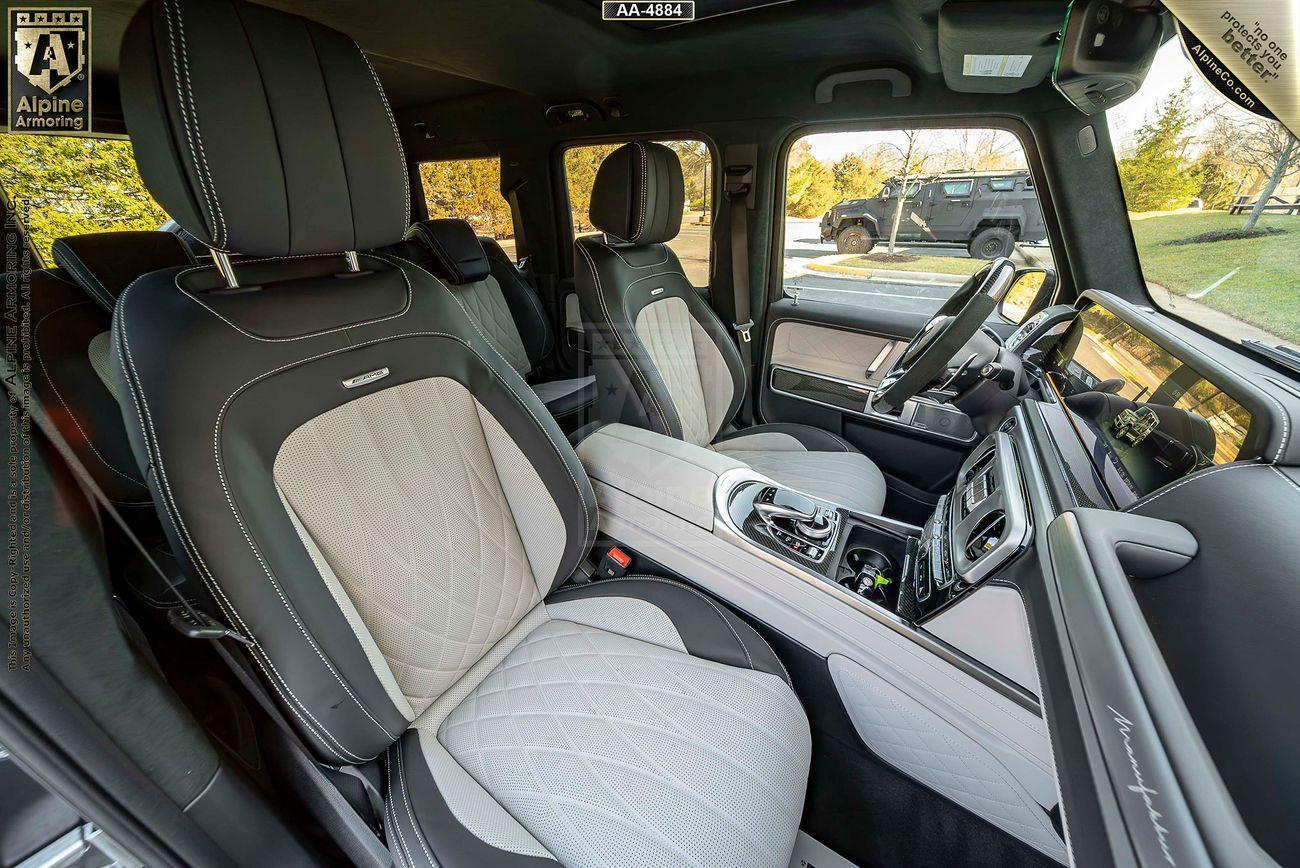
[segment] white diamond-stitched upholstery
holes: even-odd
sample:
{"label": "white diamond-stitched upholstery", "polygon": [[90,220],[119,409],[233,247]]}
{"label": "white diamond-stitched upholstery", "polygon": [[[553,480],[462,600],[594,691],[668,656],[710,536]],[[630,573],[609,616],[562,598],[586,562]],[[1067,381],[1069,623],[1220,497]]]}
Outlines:
{"label": "white diamond-stitched upholstery", "polygon": [[753,435],[746,435],[714,444],[711,449],[744,463],[776,482],[815,497],[867,514],[881,514],[886,496],[886,482],[879,468],[865,456],[857,452],[809,452],[794,438],[780,433],[764,433]]}
{"label": "white diamond-stitched upholstery", "polygon": [[483,431],[478,403],[461,384],[446,378],[428,378],[380,390],[330,410],[297,428],[282,444],[274,465],[274,480],[334,572],[391,668],[392,674],[415,714],[419,714],[518,622],[542,598]]}
{"label": "white diamond-stitched upholstery", "polygon": [[535,629],[442,721],[437,737],[452,756],[565,866],[784,866],[789,858],[801,813],[811,747],[807,720],[794,694],[779,676],[713,663],[653,644],[556,619]]}
{"label": "white diamond-stitched upholstery", "polygon": [[1008,770],[987,751],[947,721],[875,673],[836,654],[830,660],[831,673],[856,729],[873,752],[905,773],[1064,864],[1068,853],[1045,811]]}
{"label": "white diamond-stitched upholstery", "polygon": [[634,327],[640,340],[666,387],[682,428],[682,439],[697,445],[706,445],[725,422],[724,416],[732,398],[734,386],[731,376],[719,351],[702,327],[695,321],[685,301],[677,297],[668,297],[644,306],[637,314]]}
{"label": "white diamond-stitched upholstery", "polygon": [[448,284],[448,288],[462,303],[471,317],[479,324],[488,339],[514,369],[522,376],[529,373],[532,367],[517,326],[511,314],[503,293],[495,277],[489,275],[481,280],[463,284]]}
{"label": "white diamond-stitched upholstery", "polygon": [[118,398],[117,386],[111,372],[111,332],[106,331],[96,335],[90,342],[87,349],[88,357],[92,368],[97,376],[114,398]]}

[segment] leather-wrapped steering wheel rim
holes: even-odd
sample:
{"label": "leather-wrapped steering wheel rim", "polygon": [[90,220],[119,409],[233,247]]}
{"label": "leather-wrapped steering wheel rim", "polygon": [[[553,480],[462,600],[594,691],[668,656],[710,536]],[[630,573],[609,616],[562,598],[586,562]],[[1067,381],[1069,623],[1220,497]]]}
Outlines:
{"label": "leather-wrapped steering wheel rim", "polygon": [[956,352],[976,334],[1007,292],[1014,281],[1016,266],[1009,258],[1003,257],[994,260],[970,277],[940,308],[909,343],[908,347],[881,379],[871,399],[872,409],[879,413],[893,412],[921,392],[945,370]]}

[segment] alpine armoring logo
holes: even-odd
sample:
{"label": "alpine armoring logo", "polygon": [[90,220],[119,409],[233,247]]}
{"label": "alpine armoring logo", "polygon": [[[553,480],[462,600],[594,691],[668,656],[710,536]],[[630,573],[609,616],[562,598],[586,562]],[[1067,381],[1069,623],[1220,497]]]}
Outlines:
{"label": "alpine armoring logo", "polygon": [[90,131],[90,72],[91,8],[22,8],[9,9],[9,42],[12,60],[9,79],[9,128],[11,132],[66,134],[83,134]]}

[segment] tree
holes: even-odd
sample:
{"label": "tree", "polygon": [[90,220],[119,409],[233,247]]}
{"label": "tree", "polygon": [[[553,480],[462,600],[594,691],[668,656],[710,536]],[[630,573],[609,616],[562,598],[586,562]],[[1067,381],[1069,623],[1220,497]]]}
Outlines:
{"label": "tree", "polygon": [[589,223],[590,200],[598,168],[605,158],[620,146],[616,144],[601,144],[570,147],[564,153],[564,165],[573,227],[575,232],[589,232],[594,228]]}
{"label": "tree", "polygon": [[420,164],[419,171],[429,216],[433,218],[458,218],[466,220],[478,233],[501,239],[513,236],[513,222],[508,203],[501,194],[500,162],[498,158],[482,159],[432,161]]}
{"label": "tree", "polygon": [[892,253],[896,252],[896,243],[903,207],[911,177],[925,171],[926,164],[932,160],[935,155],[924,151],[921,146],[923,130],[906,130],[902,132],[906,146],[888,145],[897,151],[902,160],[901,181],[895,188],[894,195],[896,196],[887,252]]}
{"label": "tree", "polygon": [[675,140],[661,143],[673,150],[678,155],[683,174],[686,203],[688,209],[701,211],[704,218],[708,218],[710,186],[712,182],[712,155],[705,143],[695,140]]}
{"label": "tree", "polygon": [[816,217],[836,202],[837,196],[835,177],[831,170],[812,154],[810,145],[805,139],[797,143],[790,156],[787,183],[787,214],[796,217]]}
{"label": "tree", "polygon": [[1192,112],[1187,94],[1190,88],[1185,87],[1182,92],[1173,93],[1157,107],[1156,116],[1137,130],[1134,154],[1119,160],[1119,174],[1128,208],[1137,212],[1162,210],[1186,206],[1200,189],[1201,179],[1194,165],[1185,158],[1190,132],[1200,120]]}
{"label": "tree", "polygon": [[865,151],[854,153],[847,153],[832,165],[831,170],[839,200],[870,197],[878,192],[889,174],[885,167],[885,160],[878,151],[872,153]]}
{"label": "tree", "polygon": [[1267,178],[1242,228],[1243,233],[1253,230],[1264,212],[1264,208],[1282,179],[1300,167],[1300,146],[1295,135],[1278,122],[1261,120],[1246,127],[1239,139],[1237,151],[1243,162],[1260,170]]}
{"label": "tree", "polygon": [[169,217],[151,197],[139,177],[130,143],[125,140],[8,133],[0,136],[0,181],[23,210],[32,244],[45,262],[51,261],[50,246],[59,237],[111,230],[157,230]]}

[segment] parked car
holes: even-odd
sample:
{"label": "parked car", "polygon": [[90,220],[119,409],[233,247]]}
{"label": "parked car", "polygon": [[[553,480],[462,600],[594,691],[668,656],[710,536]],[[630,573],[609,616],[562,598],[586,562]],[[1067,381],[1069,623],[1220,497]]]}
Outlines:
{"label": "parked car", "polygon": [[[1010,255],[1018,242],[1039,242],[1046,238],[1046,229],[1034,184],[1028,171],[1009,172],[948,173],[909,179],[898,222],[897,240],[908,242],[941,242],[966,244],[971,256],[989,260]],[[868,253],[878,240],[889,237],[899,202],[902,179],[890,178],[875,198],[843,200],[822,216],[820,236],[823,241],[834,240],[839,253]]]}

